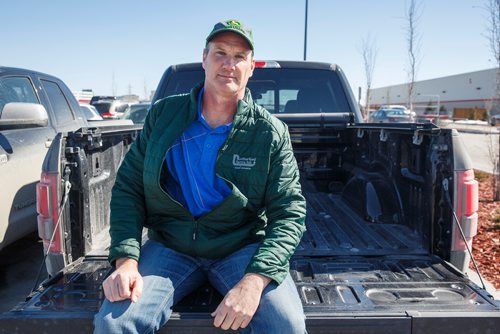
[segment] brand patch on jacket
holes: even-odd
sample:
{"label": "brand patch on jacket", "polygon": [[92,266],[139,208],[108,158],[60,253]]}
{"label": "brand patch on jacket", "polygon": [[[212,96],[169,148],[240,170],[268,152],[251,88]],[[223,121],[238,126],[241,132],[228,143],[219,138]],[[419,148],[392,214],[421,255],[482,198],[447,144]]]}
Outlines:
{"label": "brand patch on jacket", "polygon": [[233,154],[233,166],[237,169],[244,169],[248,170],[255,166],[256,162],[256,158],[245,157],[241,157],[237,154]]}

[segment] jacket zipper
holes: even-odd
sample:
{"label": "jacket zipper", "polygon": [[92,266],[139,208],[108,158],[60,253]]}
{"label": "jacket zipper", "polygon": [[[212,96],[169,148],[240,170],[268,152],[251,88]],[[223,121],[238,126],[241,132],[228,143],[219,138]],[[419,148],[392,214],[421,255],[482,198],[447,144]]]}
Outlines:
{"label": "jacket zipper", "polygon": [[[238,123],[241,116],[237,113],[236,113],[234,118],[232,127],[228,136],[222,146],[219,150],[216,159],[216,165],[220,157],[228,147],[229,145],[229,143],[234,136],[235,132],[237,131],[237,127],[236,126]],[[217,175],[217,176],[221,177],[218,175]]]}
{"label": "jacket zipper", "polygon": [[192,239],[194,241],[195,241],[197,236],[198,220],[194,220],[193,230]]}

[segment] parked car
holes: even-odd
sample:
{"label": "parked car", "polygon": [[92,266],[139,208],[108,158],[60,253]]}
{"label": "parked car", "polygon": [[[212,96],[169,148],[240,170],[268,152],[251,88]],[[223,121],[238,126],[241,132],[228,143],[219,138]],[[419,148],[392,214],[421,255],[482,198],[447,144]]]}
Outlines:
{"label": "parked car", "polygon": [[416,113],[405,106],[403,105],[383,105],[378,109],[393,110],[398,110],[402,111],[406,114],[410,115],[412,119],[411,122],[413,122],[414,121],[416,117]]}
{"label": "parked car", "polygon": [[107,96],[93,95],[89,103],[90,104],[92,105],[98,101],[105,100],[115,100],[118,98],[114,96]]}
{"label": "parked car", "polygon": [[500,124],[500,112],[499,114],[493,115],[490,117],[490,124],[491,126],[495,126],[499,124]]}
{"label": "parked car", "polygon": [[379,123],[406,123],[413,122],[414,120],[411,114],[399,109],[380,109],[371,115],[370,122]]}
{"label": "parked car", "polygon": [[80,108],[88,121],[96,121],[103,120],[103,118],[99,113],[95,107],[89,104],[81,103],[80,104]]}
{"label": "parked car", "polygon": [[403,105],[383,105],[378,109],[393,109],[405,111],[409,111],[407,107]]}
{"label": "parked car", "polygon": [[129,105],[128,103],[118,100],[99,100],[95,102],[94,101],[93,105],[104,119],[116,119],[121,118],[125,110]]}
{"label": "parked car", "polygon": [[147,115],[150,106],[150,102],[141,102],[143,103],[130,104],[132,105],[128,106],[124,113],[121,119],[125,119],[132,120],[134,124],[143,124]]}

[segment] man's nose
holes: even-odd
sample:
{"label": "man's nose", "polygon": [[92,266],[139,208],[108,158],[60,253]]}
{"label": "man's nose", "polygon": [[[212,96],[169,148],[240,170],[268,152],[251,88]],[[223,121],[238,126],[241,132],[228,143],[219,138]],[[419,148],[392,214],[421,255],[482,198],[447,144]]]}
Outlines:
{"label": "man's nose", "polygon": [[224,59],[224,64],[223,62],[224,67],[229,68],[234,68],[236,64],[237,63],[235,58],[230,56],[229,56]]}

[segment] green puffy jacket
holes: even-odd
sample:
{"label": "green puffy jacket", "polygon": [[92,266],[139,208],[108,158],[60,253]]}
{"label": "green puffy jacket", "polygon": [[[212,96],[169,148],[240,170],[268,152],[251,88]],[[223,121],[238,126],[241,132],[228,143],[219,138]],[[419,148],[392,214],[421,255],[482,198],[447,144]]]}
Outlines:
{"label": "green puffy jacket", "polygon": [[170,177],[165,162],[165,152],[195,119],[197,112],[197,95],[201,86],[192,90],[190,94],[169,97],[158,101],[152,106],[140,135],[130,148],[118,172],[112,195],[110,228],[111,240],[109,259],[111,263],[122,257],[139,259],[143,226],[148,228],[148,238],[159,241],[175,250],[189,255],[210,258],[223,257],[252,242],[261,242],[259,247],[247,268],[247,272],[258,273],[281,283],[288,271],[289,260],[298,244],[305,229],[305,200],[301,193],[298,170],[286,125],[252,101],[248,89],[243,100],[239,101],[232,128],[226,141],[219,150],[216,162],[216,173],[228,183],[233,192],[210,212],[195,219],[186,208],[172,198],[162,187],[166,177]]}

